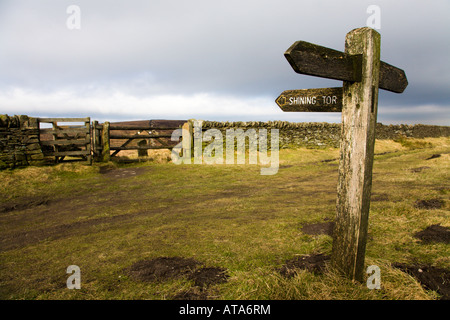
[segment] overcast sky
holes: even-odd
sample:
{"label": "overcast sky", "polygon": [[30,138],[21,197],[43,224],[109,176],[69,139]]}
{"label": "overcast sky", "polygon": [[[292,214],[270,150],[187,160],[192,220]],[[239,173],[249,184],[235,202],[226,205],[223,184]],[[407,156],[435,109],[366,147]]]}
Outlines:
{"label": "overcast sky", "polygon": [[[23,114],[41,117],[90,117],[101,122],[144,119],[189,119],[242,121],[255,120],[322,121],[341,122],[340,113],[283,113],[274,102],[283,90],[342,86],[343,82],[296,74],[282,55],[295,41],[302,40],[343,51],[345,35],[352,29],[365,26],[372,13],[367,12],[368,5],[378,5],[380,10],[381,60],[405,70],[409,85],[401,95],[380,90],[378,121],[386,124],[415,123],[450,125],[450,0],[417,1],[303,0],[216,1],[212,0],[141,0],[0,0],[0,114]],[[79,29],[70,29],[74,24],[74,12],[66,9],[75,4],[80,10]]]}

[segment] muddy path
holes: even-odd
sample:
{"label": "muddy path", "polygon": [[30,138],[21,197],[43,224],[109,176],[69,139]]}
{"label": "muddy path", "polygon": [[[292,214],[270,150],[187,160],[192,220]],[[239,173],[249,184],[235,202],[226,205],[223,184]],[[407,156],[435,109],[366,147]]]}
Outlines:
{"label": "muddy path", "polygon": [[[12,201],[0,203],[0,252],[20,248],[46,240],[53,240],[77,236],[82,236],[110,228],[119,227],[128,223],[132,223],[139,219],[163,213],[168,215],[177,213],[181,210],[186,211],[186,204],[192,204],[201,203],[205,201],[225,199],[248,195],[252,190],[237,188],[232,190],[224,189],[212,190],[206,194],[200,195],[192,199],[174,199],[162,192],[151,192],[152,188],[151,179],[140,179],[136,178],[154,169],[150,167],[124,168],[114,168],[106,167],[100,170],[99,175],[89,181],[90,187],[86,190],[79,190],[65,196],[58,195],[54,196],[46,195],[39,197],[25,195]],[[176,188],[175,184],[172,188]]]}
{"label": "muddy path", "polygon": [[[139,182],[132,178],[147,172],[147,167],[127,169],[110,169],[102,171],[94,187],[87,192],[82,191],[66,197],[36,196],[23,196],[13,201],[0,204],[0,223],[1,227],[0,238],[0,252],[19,248],[48,239],[57,239],[70,237],[76,235],[86,235],[93,231],[96,226],[103,225],[105,228],[130,221],[139,216],[150,216],[161,211],[157,208],[153,208],[144,205],[141,210],[134,211],[130,213],[121,213],[120,208],[129,207],[143,200],[144,187],[140,193],[138,188],[134,188],[132,192],[125,187],[127,185],[145,184],[145,182]],[[152,198],[145,192],[145,203],[165,201],[156,197]],[[113,186],[119,184],[118,188],[104,188]],[[122,182],[125,182],[124,188],[120,187]]]}

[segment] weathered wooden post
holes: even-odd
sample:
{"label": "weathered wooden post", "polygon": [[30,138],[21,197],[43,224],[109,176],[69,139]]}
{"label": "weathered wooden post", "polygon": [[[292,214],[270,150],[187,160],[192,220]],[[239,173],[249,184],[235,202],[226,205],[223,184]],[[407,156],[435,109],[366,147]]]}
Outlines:
{"label": "weathered wooden post", "polygon": [[141,140],[137,143],[138,145],[138,157],[147,157],[148,155],[148,149],[146,149],[147,145],[148,145],[146,140]]}
{"label": "weathered wooden post", "polygon": [[96,120],[95,120],[92,122],[91,129],[92,134],[91,139],[91,153],[93,158],[93,162],[97,160],[97,148],[96,150],[97,145],[97,141],[98,139],[96,127],[98,125],[98,121]]}
{"label": "weathered wooden post", "polygon": [[93,134],[92,141],[92,152],[94,159],[94,161],[99,162],[97,161],[102,161],[102,155],[100,151],[102,150],[101,137],[101,131],[103,127],[103,126],[99,124],[97,120],[94,120],[92,126],[92,130]]}
{"label": "weathered wooden post", "polygon": [[182,129],[182,155],[184,160],[185,158],[185,162],[189,160],[189,164],[192,155],[193,145],[193,126],[192,121],[188,120],[187,122],[183,124]]}
{"label": "weathered wooden post", "polygon": [[355,82],[343,81],[343,100],[338,189],[335,228],[333,233],[332,266],[354,280],[363,281],[365,252],[367,235],[372,179],[372,171],[377,113],[379,76],[380,66],[380,34],[371,28],[361,28],[349,32],[346,37],[345,52],[350,55],[362,55],[361,68],[361,82]]}
{"label": "weathered wooden post", "polygon": [[302,41],[297,41],[285,52],[285,56],[295,71],[298,73],[345,81],[342,88],[333,88],[290,90],[284,91],[275,101],[283,111],[292,112],[337,112],[342,111],[342,126],[340,146],[340,157],[335,229],[333,233],[333,242],[331,263],[333,267],[353,280],[363,281],[364,264],[372,179],[372,171],[378,98],[378,88],[398,93],[403,92],[408,83],[404,71],[388,64],[380,60],[380,34],[373,29],[366,27],[350,31],[346,36],[345,53]]}
{"label": "weathered wooden post", "polygon": [[88,153],[88,155],[86,156],[88,164],[91,165],[92,165],[93,158],[92,153],[92,128],[91,124],[90,117],[88,117],[85,122],[85,126],[87,129],[86,139],[90,142],[86,145],[86,150]]}
{"label": "weathered wooden post", "polygon": [[109,161],[110,161],[110,123],[108,122],[104,122],[103,124],[102,137],[102,161],[106,162]]}

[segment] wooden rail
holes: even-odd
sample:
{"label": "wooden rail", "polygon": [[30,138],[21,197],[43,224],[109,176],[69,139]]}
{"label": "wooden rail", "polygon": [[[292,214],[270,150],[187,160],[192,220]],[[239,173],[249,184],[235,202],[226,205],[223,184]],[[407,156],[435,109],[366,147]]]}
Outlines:
{"label": "wooden rail", "polygon": [[89,124],[90,120],[90,117],[86,117],[88,118],[38,118],[39,120],[39,122],[49,123],[66,122],[82,122],[86,123],[87,121]]}
{"label": "wooden rail", "polygon": [[90,143],[90,141],[89,139],[85,139],[83,140],[57,140],[41,141],[41,145],[47,145],[51,146],[58,145],[63,145],[67,146],[68,145],[85,146],[85,145]]}
{"label": "wooden rail", "polygon": [[71,127],[67,128],[56,127],[54,128],[44,129],[40,129],[40,133],[60,134],[89,134],[90,131],[89,128],[84,127],[82,128],[75,128]]}
{"label": "wooden rail", "polygon": [[122,125],[111,125],[110,123],[110,130],[141,130],[139,131],[148,130],[172,130],[179,129],[179,127],[158,127],[146,126],[142,126]]}
{"label": "wooden rail", "polygon": [[173,135],[169,134],[162,134],[140,135],[116,135],[110,134],[110,139],[143,139],[154,138],[167,137],[169,138]]}
{"label": "wooden rail", "polygon": [[129,147],[123,146],[119,146],[121,147],[110,147],[110,150],[141,150],[160,149],[171,149],[174,147],[168,146],[141,146],[135,147],[133,146]]}

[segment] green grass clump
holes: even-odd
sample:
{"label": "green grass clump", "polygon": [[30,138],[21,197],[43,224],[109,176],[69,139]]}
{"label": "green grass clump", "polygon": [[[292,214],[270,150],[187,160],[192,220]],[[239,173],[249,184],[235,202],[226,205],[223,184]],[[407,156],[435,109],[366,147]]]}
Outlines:
{"label": "green grass clump", "polygon": [[404,147],[410,150],[417,149],[427,148],[431,148],[432,147],[432,143],[423,139],[411,138],[410,138],[403,136],[399,136],[398,138],[394,139],[394,141],[399,143]]}

